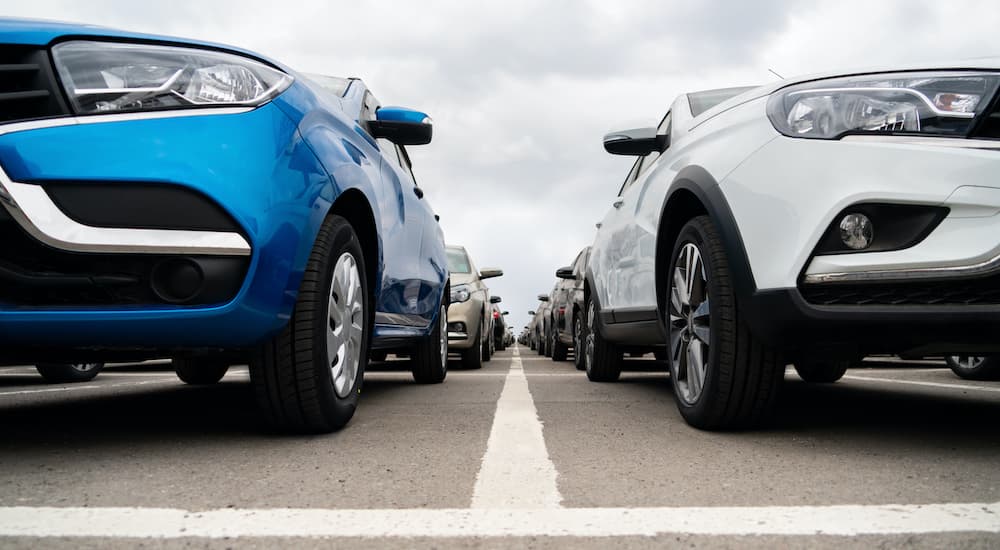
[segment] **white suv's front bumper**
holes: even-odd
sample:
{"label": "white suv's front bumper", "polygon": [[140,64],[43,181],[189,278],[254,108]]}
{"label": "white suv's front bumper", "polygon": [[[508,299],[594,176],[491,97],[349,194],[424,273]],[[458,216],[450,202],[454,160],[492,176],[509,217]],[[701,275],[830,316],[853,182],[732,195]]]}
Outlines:
{"label": "white suv's front bumper", "polygon": [[[892,137],[847,138],[837,141],[806,140],[780,137],[769,142],[726,177],[721,185],[736,219],[758,289],[792,288],[801,282],[816,283],[880,280],[943,279],[981,275],[1000,269],[1000,144],[989,141]],[[849,206],[861,203],[917,204],[949,207],[949,214],[922,242],[904,250],[813,256],[813,251],[835,216]]]}

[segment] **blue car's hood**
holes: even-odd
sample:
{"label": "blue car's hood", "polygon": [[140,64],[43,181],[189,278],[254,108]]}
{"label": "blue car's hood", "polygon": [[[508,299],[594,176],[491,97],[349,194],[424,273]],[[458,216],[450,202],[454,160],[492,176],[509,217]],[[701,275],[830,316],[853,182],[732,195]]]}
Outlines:
{"label": "blue car's hood", "polygon": [[203,41],[158,35],[132,32],[93,25],[43,20],[0,17],[0,44],[17,44],[39,46],[45,46],[63,37],[124,38],[122,39],[177,43],[225,50],[236,52],[262,60],[276,66],[284,68],[282,65],[257,53],[226,45]]}

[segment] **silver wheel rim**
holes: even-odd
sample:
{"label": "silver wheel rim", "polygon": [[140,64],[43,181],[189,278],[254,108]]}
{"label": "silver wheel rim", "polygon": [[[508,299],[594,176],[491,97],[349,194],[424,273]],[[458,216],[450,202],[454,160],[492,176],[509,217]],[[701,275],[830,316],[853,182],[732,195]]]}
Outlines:
{"label": "silver wheel rim", "polygon": [[979,367],[986,358],[983,356],[959,355],[951,357],[953,362],[960,368],[963,370],[972,370]]}
{"label": "silver wheel rim", "polygon": [[708,366],[711,337],[711,321],[708,283],[699,249],[692,243],[685,243],[677,259],[670,285],[669,316],[669,328],[671,372],[677,395],[688,405],[696,403],[704,389]]}
{"label": "silver wheel rim", "polygon": [[331,371],[331,377],[336,394],[342,398],[347,397],[354,387],[358,376],[364,330],[364,314],[363,295],[360,274],[356,260],[351,253],[346,252],[338,258],[334,268],[329,297],[327,316],[328,320],[327,339],[327,358]]}
{"label": "silver wheel rim", "polygon": [[101,363],[75,363],[70,365],[70,367],[75,370],[82,373],[87,373],[97,369],[103,364]]}
{"label": "silver wheel rim", "polygon": [[587,320],[588,331],[585,340],[585,349],[584,358],[586,371],[589,372],[592,370],[592,364],[594,360],[595,346],[596,320],[595,304],[591,301],[588,305]]}
{"label": "silver wheel rim", "polygon": [[441,362],[442,367],[445,371],[447,368],[448,347],[447,314],[447,307],[441,306],[439,314],[439,326],[440,340]]}
{"label": "silver wheel rim", "polygon": [[583,331],[582,322],[581,324],[578,319],[573,323],[575,324],[574,331],[574,353],[577,359],[580,359],[580,355],[582,355],[582,343],[583,337],[582,333]]}

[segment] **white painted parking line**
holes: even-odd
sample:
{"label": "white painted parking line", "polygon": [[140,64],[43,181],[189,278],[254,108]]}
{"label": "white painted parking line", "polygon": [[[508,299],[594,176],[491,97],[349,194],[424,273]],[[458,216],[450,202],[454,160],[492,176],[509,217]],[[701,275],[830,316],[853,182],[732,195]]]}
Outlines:
{"label": "white painted parking line", "polygon": [[522,366],[518,349],[514,348],[510,367],[497,406],[491,431],[480,470],[477,475],[471,507],[481,509],[504,509],[529,508],[536,509],[559,508],[562,499],[557,486],[557,470],[548,455],[543,434],[543,427],[534,404]]}
{"label": "white painted parking line", "polygon": [[980,386],[965,384],[958,384],[931,382],[911,380],[897,379],[852,375],[845,375],[843,379],[851,380],[898,384],[961,390],[967,390],[1000,393],[1000,387],[990,386]]}
{"label": "white painted parking line", "polygon": [[164,538],[313,537],[524,537],[547,536],[601,537],[676,534],[731,536],[788,535],[901,535],[958,532],[1000,533],[1000,503],[951,503],[919,505],[859,505],[772,507],[580,508],[510,509],[382,509],[360,510],[302,509],[223,509],[200,512],[166,508],[14,507],[0,508],[0,536],[41,537]]}
{"label": "white painted parking line", "polygon": [[84,390],[129,387],[143,386],[153,384],[180,384],[175,380],[148,380],[144,381],[110,384],[86,384],[82,385],[78,384],[63,386],[52,387],[41,389],[9,391],[0,392],[0,396],[26,395],[48,393],[64,393]]}

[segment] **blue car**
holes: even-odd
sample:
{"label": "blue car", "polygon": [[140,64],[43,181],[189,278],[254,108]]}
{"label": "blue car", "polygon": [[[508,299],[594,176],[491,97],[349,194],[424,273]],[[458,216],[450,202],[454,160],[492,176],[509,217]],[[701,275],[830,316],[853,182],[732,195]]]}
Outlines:
{"label": "blue car", "polygon": [[410,354],[417,382],[440,383],[446,376],[448,275],[442,231],[414,178],[405,146],[430,143],[433,125],[425,113],[380,105],[361,80],[303,75],[257,54],[222,45],[52,22],[0,18],[0,359],[3,363],[100,361],[170,357],[181,380],[198,384],[218,382],[231,364],[248,363],[256,395],[269,421],[282,431],[325,432],[343,427],[355,412],[370,349]]}

